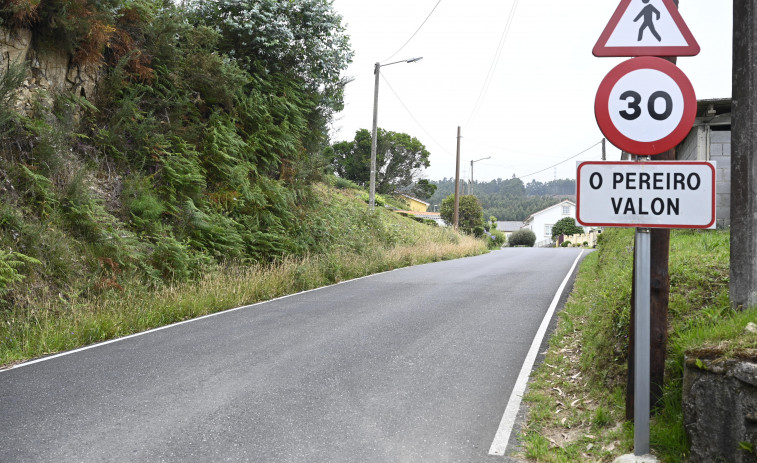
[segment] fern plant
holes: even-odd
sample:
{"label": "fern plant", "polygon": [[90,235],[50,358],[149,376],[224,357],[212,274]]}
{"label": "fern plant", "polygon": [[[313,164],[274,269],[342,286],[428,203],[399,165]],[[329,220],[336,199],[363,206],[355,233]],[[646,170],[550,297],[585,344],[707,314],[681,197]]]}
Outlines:
{"label": "fern plant", "polygon": [[24,279],[26,276],[19,272],[19,269],[26,264],[42,264],[39,260],[33,258],[17,252],[11,251],[0,250],[0,298],[8,293],[10,285]]}

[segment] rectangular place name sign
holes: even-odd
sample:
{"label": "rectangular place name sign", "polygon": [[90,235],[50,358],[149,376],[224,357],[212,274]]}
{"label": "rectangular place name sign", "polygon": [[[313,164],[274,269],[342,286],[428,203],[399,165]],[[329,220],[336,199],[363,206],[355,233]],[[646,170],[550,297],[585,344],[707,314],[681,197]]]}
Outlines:
{"label": "rectangular place name sign", "polygon": [[578,164],[577,181],[577,221],[583,225],[595,226],[667,228],[711,228],[715,222],[715,164],[711,162],[662,161],[658,162],[583,162]]}

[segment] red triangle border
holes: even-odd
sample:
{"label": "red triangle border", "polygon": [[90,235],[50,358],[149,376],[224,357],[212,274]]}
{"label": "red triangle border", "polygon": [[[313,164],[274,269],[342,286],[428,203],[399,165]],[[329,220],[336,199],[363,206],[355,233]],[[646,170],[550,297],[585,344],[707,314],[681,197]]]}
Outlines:
{"label": "red triangle border", "polygon": [[649,56],[667,57],[674,56],[694,56],[700,53],[700,47],[680,14],[673,0],[662,0],[687,43],[687,46],[664,46],[654,47],[646,46],[612,47],[604,46],[607,42],[633,0],[621,0],[620,4],[607,25],[593,49],[593,55],[597,57],[626,57]]}

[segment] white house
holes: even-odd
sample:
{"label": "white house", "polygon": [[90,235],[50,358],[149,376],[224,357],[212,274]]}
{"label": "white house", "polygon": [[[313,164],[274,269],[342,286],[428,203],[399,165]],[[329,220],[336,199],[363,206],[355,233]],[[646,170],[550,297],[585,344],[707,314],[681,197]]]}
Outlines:
{"label": "white house", "polygon": [[[524,222],[523,228],[533,231],[536,236],[536,246],[543,245],[547,242],[551,242],[551,238],[552,228],[557,221],[566,217],[576,218],[576,204],[570,200],[565,200],[557,204],[535,213],[529,216]],[[588,228],[584,227],[585,231]]]}

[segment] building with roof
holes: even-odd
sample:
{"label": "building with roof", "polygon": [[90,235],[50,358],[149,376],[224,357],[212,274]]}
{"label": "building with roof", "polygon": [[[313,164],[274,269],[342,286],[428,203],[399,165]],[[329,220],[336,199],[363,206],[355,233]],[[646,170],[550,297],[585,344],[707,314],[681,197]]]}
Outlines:
{"label": "building with roof", "polygon": [[[575,221],[576,215],[576,204],[572,201],[568,200],[564,200],[559,203],[532,214],[523,223],[523,228],[533,231],[536,236],[536,246],[547,246],[552,244],[552,227],[560,220],[566,217],[572,217]],[[588,231],[588,227],[584,227],[584,231]]]}
{"label": "building with roof", "polygon": [[506,238],[508,238],[514,232],[524,227],[524,223],[521,221],[497,221],[497,230],[505,234]]}
{"label": "building with roof", "polygon": [[420,212],[426,212],[430,205],[430,203],[424,201],[413,197],[406,194],[399,194],[400,197],[404,199],[408,203],[409,211]]}

